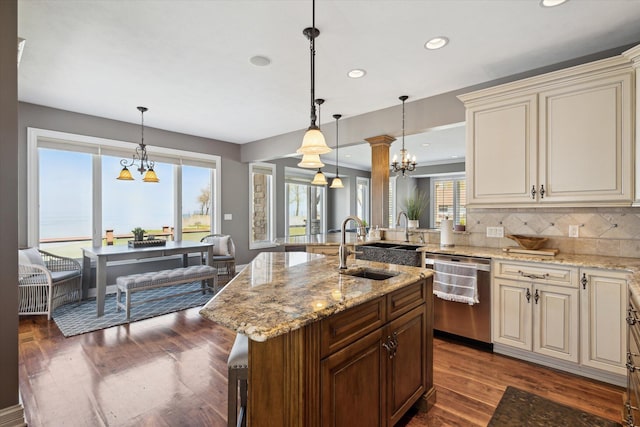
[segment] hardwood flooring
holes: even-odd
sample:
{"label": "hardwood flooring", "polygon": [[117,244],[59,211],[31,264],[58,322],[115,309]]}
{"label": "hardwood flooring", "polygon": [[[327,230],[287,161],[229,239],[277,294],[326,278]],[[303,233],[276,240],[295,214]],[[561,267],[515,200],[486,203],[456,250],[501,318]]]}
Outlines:
{"label": "hardwood flooring", "polygon": [[[21,317],[19,328],[19,358],[20,385],[29,426],[226,426],[227,384],[226,360],[235,335],[226,329],[200,317],[197,308],[65,339],[53,321],[48,322],[45,316]],[[398,425],[404,427],[437,426],[486,426],[506,387],[511,385],[561,403],[616,421],[620,420],[623,389],[440,339],[434,341],[434,380],[437,391],[437,404],[427,413],[411,412]]]}

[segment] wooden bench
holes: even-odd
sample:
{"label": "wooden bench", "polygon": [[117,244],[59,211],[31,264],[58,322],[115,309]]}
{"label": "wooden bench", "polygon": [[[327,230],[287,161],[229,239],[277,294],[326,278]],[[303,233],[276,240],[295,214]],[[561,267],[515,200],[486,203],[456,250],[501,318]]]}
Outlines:
{"label": "wooden bench", "polygon": [[[198,265],[188,267],[122,276],[118,277],[116,281],[117,291],[116,298],[117,312],[123,307],[126,311],[126,319],[130,319],[130,310],[131,306],[137,305],[170,297],[177,296],[200,291],[204,292],[208,289],[214,290],[217,285],[217,269],[207,265]],[[153,298],[131,303],[131,293],[140,291],[170,286],[191,283],[198,281],[202,282],[201,289],[187,291],[159,297]],[[125,295],[125,303],[121,303],[121,296],[123,292]]]}

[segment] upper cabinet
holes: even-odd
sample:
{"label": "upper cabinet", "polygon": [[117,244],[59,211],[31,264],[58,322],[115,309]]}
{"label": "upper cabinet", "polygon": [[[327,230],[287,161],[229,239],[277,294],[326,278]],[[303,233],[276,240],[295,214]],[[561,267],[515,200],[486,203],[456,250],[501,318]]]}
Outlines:
{"label": "upper cabinet", "polygon": [[548,205],[559,206],[630,206],[634,200],[633,117],[633,86],[634,71],[630,61],[624,57],[615,57],[459,96],[466,106],[467,136],[467,178],[468,206],[483,207],[531,207]]}

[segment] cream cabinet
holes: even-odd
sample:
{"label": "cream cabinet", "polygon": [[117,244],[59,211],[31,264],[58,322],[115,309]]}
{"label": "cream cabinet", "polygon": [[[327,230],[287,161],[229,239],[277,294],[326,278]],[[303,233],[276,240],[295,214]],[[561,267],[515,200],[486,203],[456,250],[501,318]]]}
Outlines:
{"label": "cream cabinet", "polygon": [[460,96],[466,107],[467,141],[467,157],[466,161],[468,206],[591,206],[595,204],[604,206],[631,205],[634,198],[633,186],[634,162],[632,155],[633,70],[629,61],[622,57],[616,57]]}
{"label": "cream cabinet", "polygon": [[496,262],[495,266],[494,287],[494,342],[571,362],[578,362],[578,325],[579,299],[577,284],[577,269],[551,265],[518,263]]}
{"label": "cream cabinet", "polygon": [[581,364],[587,366],[625,376],[626,348],[626,312],[628,301],[627,279],[628,273],[620,271],[584,268],[580,269],[581,314]]}

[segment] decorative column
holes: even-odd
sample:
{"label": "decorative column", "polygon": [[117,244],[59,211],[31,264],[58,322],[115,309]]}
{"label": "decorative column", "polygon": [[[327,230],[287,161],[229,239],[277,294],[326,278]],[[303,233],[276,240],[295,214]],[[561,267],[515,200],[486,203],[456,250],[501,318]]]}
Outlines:
{"label": "decorative column", "polygon": [[382,135],[364,139],[371,145],[371,163],[372,167],[371,172],[371,226],[379,225],[381,227],[388,227],[389,209],[389,176],[390,172],[389,153],[389,147],[396,138],[386,135]]}

